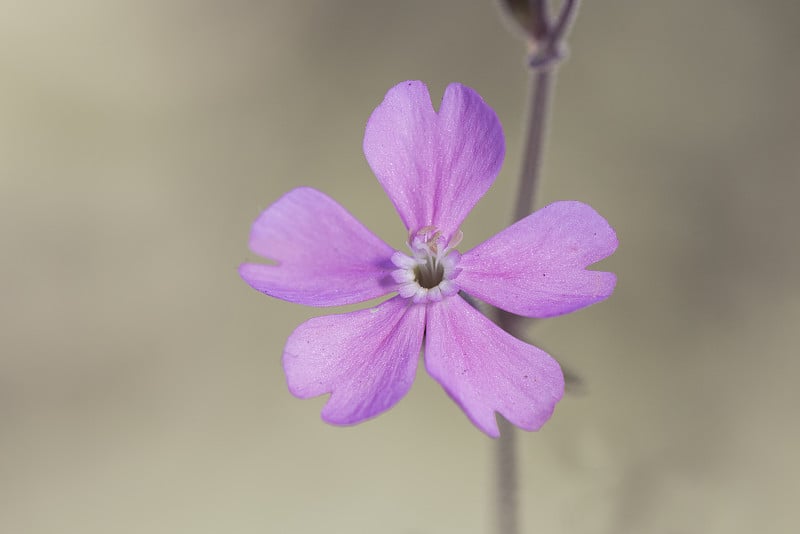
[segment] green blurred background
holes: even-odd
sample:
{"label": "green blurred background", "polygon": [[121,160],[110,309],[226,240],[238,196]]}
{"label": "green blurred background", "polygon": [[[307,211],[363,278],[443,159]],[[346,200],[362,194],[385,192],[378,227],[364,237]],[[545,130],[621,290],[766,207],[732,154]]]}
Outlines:
{"label": "green blurred background", "polygon": [[[287,392],[280,363],[282,345],[296,324],[321,312],[267,298],[238,280],[236,265],[255,258],[247,249],[248,226],[260,211],[293,186],[310,185],[329,193],[388,242],[402,248],[404,229],[360,153],[364,123],[387,89],[403,79],[424,79],[437,103],[447,83],[458,80],[477,89],[504,122],[508,145],[505,170],[464,226],[466,250],[508,225],[518,169],[527,81],[522,44],[506,30],[491,0],[125,1],[3,2],[0,32],[0,531],[4,533],[484,533],[491,529],[492,441],[479,433],[422,369],[410,394],[394,410],[364,425],[344,429],[327,426],[318,419],[324,399],[297,401]],[[561,68],[539,203],[572,198],[590,203],[616,227],[622,245],[602,266],[619,274],[613,298],[579,313],[538,323],[533,338],[581,376],[582,383],[539,434],[520,433],[524,533],[709,533],[796,532],[799,479],[800,214],[800,104],[800,4],[792,1],[707,0],[586,2],[571,34],[569,59]]]}

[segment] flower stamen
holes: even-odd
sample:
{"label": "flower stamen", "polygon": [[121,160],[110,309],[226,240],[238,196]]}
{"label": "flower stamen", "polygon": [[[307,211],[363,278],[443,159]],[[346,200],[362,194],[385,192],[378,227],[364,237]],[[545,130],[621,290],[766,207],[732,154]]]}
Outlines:
{"label": "flower stamen", "polygon": [[459,271],[456,267],[461,255],[453,249],[461,240],[463,234],[459,231],[447,242],[439,230],[433,227],[424,227],[409,238],[408,245],[411,251],[411,257],[398,251],[393,254],[392,261],[398,268],[392,274],[394,280],[399,284],[398,293],[405,298],[412,298],[415,303],[435,302],[458,292],[458,288],[451,280],[457,276]]}

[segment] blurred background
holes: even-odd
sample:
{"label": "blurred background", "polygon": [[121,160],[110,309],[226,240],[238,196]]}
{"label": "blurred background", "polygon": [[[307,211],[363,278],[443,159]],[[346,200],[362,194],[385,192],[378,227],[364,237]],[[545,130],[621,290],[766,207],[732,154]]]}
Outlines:
{"label": "blurred background", "polygon": [[[437,103],[447,83],[457,80],[476,89],[497,112],[506,130],[508,149],[504,171],[465,224],[465,251],[508,225],[519,167],[527,84],[524,50],[489,0],[337,1],[88,0],[56,1],[3,2],[0,36],[0,533],[484,533],[491,529],[492,445],[421,368],[412,392],[389,413],[353,429],[329,427],[318,418],[325,399],[298,401],[287,392],[279,359],[284,341],[298,323],[324,312],[273,300],[248,288],[236,275],[238,263],[256,259],[247,249],[249,226],[260,211],[294,186],[311,185],[333,196],[391,245],[402,248],[404,229],[360,152],[365,122],[390,86],[407,79],[424,79]],[[524,533],[708,533],[795,532],[800,489],[799,280],[800,69],[799,3],[734,0],[584,2],[569,40],[570,58],[561,66],[538,204],[573,198],[590,203],[616,227],[622,245],[601,267],[619,274],[618,290],[610,300],[572,315],[538,322],[532,338],[582,377],[580,387],[560,403],[553,418],[539,433],[519,433]]]}

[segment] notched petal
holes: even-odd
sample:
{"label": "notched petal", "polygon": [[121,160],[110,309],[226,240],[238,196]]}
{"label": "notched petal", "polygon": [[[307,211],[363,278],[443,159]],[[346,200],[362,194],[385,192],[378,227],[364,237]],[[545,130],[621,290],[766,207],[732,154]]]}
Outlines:
{"label": "notched petal", "polygon": [[252,287],[271,296],[292,302],[315,306],[334,306],[361,302],[387,294],[396,287],[390,274],[395,268],[390,259],[394,250],[372,233],[341,206],[328,196],[311,188],[299,188],[289,192],[262,213],[253,225],[250,240],[251,251],[273,261],[273,265],[247,263],[240,266],[239,274]]}
{"label": "notched petal", "polygon": [[363,145],[366,159],[396,208],[405,225],[412,233],[429,226],[438,230],[448,239],[455,233],[469,212],[492,184],[501,167],[505,151],[503,131],[497,116],[475,91],[460,84],[452,84],[446,88],[439,113],[434,111],[427,88],[421,81],[409,81],[397,85],[389,91],[383,101],[374,111],[367,124]]}
{"label": "notched petal", "polygon": [[283,357],[284,368],[290,392],[299,398],[309,398],[328,393],[332,393],[322,412],[323,419],[331,424],[344,425],[355,424],[376,416],[392,407],[408,392],[414,379],[425,325],[425,307],[410,305],[406,299],[395,297],[374,308],[343,314],[314,318],[299,326],[288,339]]}
{"label": "notched petal", "polygon": [[499,437],[495,412],[499,413],[516,426],[529,431],[538,430],[551,416],[557,402],[563,397],[564,379],[558,363],[544,351],[515,338],[498,327],[460,297],[454,296],[428,306],[425,354],[425,363],[428,371],[460,406],[475,425],[491,437]]}
{"label": "notched petal", "polygon": [[606,299],[614,291],[616,276],[612,273],[586,269],[591,265],[611,255],[618,246],[616,234],[607,221],[588,205],[575,201],[564,201],[551,204],[521,220],[475,248],[463,254],[459,266],[462,270],[458,278],[458,283],[464,291],[495,306],[515,314],[530,317],[547,317],[568,313]]}

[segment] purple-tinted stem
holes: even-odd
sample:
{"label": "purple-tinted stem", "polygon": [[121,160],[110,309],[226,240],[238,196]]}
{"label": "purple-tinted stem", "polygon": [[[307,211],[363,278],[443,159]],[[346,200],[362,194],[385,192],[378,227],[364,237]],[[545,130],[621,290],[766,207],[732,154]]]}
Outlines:
{"label": "purple-tinted stem", "polygon": [[519,182],[515,209],[512,222],[516,222],[533,212],[535,193],[539,178],[542,161],[542,154],[553,77],[551,68],[534,69],[529,108],[530,113],[527,137],[521,176]]}
{"label": "purple-tinted stem", "polygon": [[[542,164],[542,155],[546,133],[546,126],[555,76],[554,67],[560,57],[561,41],[566,34],[576,12],[578,0],[565,0],[555,24],[551,25],[548,17],[546,0],[531,0],[530,5],[538,29],[546,28],[546,35],[535,35],[530,45],[532,52],[529,63],[532,70],[532,83],[528,113],[527,134],[522,167],[512,222],[518,221],[530,214],[534,208],[536,191]],[[496,446],[496,534],[519,534],[518,478],[516,436],[516,429],[500,415],[499,426],[501,435]],[[523,318],[499,309],[495,310],[497,323],[508,332],[518,338],[522,337]]]}
{"label": "purple-tinted stem", "polygon": [[[539,69],[534,68],[529,109],[529,118],[527,138],[522,169],[513,217],[513,223],[533,212],[536,187],[539,179],[546,122],[553,79],[552,69],[546,66]],[[518,487],[516,440],[516,428],[501,416],[499,420],[500,437],[497,444],[496,458],[497,488],[497,534],[519,534]],[[518,338],[522,337],[523,318],[497,308],[497,323],[505,330]]]}

